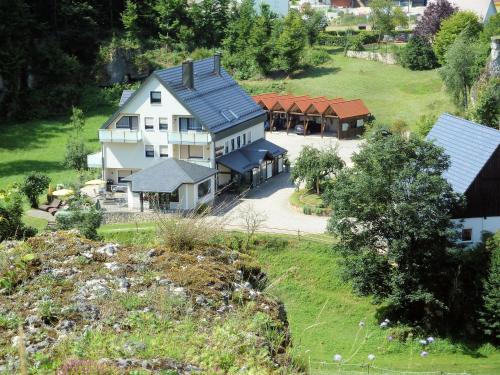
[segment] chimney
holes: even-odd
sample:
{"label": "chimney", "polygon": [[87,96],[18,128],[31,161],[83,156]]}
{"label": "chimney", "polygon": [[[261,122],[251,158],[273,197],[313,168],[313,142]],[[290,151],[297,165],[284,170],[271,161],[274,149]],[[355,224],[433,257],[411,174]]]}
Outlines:
{"label": "chimney", "polygon": [[214,72],[216,75],[220,75],[221,71],[221,51],[220,53],[219,51],[214,54]]}
{"label": "chimney", "polygon": [[182,82],[183,86],[189,89],[194,89],[194,74],[193,61],[190,59],[186,59],[182,64]]}

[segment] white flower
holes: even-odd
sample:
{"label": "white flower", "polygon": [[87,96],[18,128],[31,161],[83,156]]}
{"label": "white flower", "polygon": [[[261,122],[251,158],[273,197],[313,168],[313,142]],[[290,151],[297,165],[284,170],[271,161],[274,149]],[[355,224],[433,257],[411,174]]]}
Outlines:
{"label": "white flower", "polygon": [[385,321],[383,321],[380,325],[381,328],[386,328],[388,327],[388,323]]}
{"label": "white flower", "polygon": [[386,318],[384,321],[384,322],[389,323],[390,323],[390,320]]}
{"label": "white flower", "polygon": [[421,357],[427,357],[428,356],[428,352],[426,351],[422,351],[420,354]]}
{"label": "white flower", "polygon": [[428,337],[427,340],[428,343],[433,343],[434,342],[434,338],[432,337]]}
{"label": "white flower", "polygon": [[371,361],[373,361],[375,359],[375,355],[371,354],[368,355],[368,360]]}
{"label": "white flower", "polygon": [[427,345],[427,340],[419,340],[419,343],[422,345]]}
{"label": "white flower", "polygon": [[364,327],[365,325],[364,319],[363,321],[362,319],[359,323],[359,327]]}
{"label": "white flower", "polygon": [[335,354],[333,359],[334,359],[335,362],[340,362],[342,360],[342,356],[339,354]]}

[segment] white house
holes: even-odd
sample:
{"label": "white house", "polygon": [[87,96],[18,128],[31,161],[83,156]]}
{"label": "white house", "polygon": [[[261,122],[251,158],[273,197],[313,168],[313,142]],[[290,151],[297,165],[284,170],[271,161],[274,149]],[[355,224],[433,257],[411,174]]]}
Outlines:
{"label": "white house", "polygon": [[456,6],[459,10],[466,11],[471,11],[477,14],[480,20],[484,23],[488,21],[490,17],[497,13],[494,1],[492,0],[450,0],[451,4]]}
{"label": "white house", "polygon": [[[103,178],[111,184],[129,184],[129,207],[143,207],[144,199],[168,209],[192,209],[214,198],[214,191],[231,182],[240,181],[255,185],[283,170],[283,156],[287,151],[265,140],[264,125],[266,114],[255,102],[231,77],[221,66],[221,54],[215,54],[213,58],[196,61],[187,60],[180,66],[153,72],[136,91],[123,91],[119,109],[103,125],[99,131],[99,137],[102,147],[101,152],[88,157],[88,167],[103,168]],[[182,160],[182,163],[159,163],[168,159]],[[210,183],[198,179],[203,175]]]}
{"label": "white house", "polygon": [[455,222],[461,225],[461,240],[465,243],[476,243],[481,241],[483,232],[495,232],[500,230],[500,131],[486,126],[480,125],[470,121],[447,114],[443,114],[438,120],[426,138],[436,143],[450,158],[451,165],[444,175],[456,193],[463,194],[466,200],[466,207],[455,215]]}

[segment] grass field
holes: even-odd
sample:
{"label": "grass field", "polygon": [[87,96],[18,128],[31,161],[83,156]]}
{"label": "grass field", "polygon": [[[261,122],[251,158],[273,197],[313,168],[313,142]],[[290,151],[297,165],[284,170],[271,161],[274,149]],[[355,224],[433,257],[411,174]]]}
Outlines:
{"label": "grass field", "polygon": [[[389,125],[396,120],[402,119],[411,126],[421,115],[431,113],[454,112],[455,108],[444,91],[443,86],[437,71],[411,71],[396,65],[387,65],[377,62],[345,57],[338,49],[330,48],[331,60],[323,65],[310,69],[298,74],[291,79],[284,79],[284,91],[299,95],[338,97],[349,99],[359,98],[363,100],[378,122]],[[248,86],[263,90],[272,85],[273,80],[248,82]]]}
{"label": "grass field", "polygon": [[[438,338],[426,349],[430,354],[425,358],[420,357],[421,347],[417,340],[425,337],[416,337],[408,343],[387,340],[388,335],[396,335],[401,329],[382,330],[375,316],[378,307],[371,303],[370,299],[353,295],[349,286],[340,278],[340,258],[331,251],[331,244],[333,239],[327,236],[315,236],[309,239],[298,241],[296,237],[272,235],[259,235],[254,255],[257,262],[264,268],[270,279],[266,292],[274,295],[284,302],[288,317],[293,338],[295,357],[307,367],[311,364],[311,374],[330,374],[338,371],[337,366],[320,362],[332,362],[333,355],[340,353],[347,362],[345,368],[350,368],[350,365],[367,364],[367,356],[373,353],[376,357],[373,366],[400,371],[437,371],[487,375],[500,374],[500,352],[487,344],[476,348]],[[108,240],[145,246],[154,238],[153,223],[146,223],[138,226],[131,224],[108,225],[101,228],[100,233]],[[361,330],[358,325],[362,319],[366,325]]]}
{"label": "grass field", "polygon": [[[75,172],[63,166],[65,147],[68,138],[72,132],[69,122],[69,118],[58,118],[54,119],[40,120],[23,123],[10,122],[1,125],[3,134],[0,138],[0,188],[5,187],[14,182],[21,181],[24,175],[32,171],[38,171],[49,174],[53,184],[70,182],[74,180],[76,176]],[[97,151],[99,147],[97,130],[112,112],[112,108],[105,107],[86,115],[84,136],[91,151]]]}

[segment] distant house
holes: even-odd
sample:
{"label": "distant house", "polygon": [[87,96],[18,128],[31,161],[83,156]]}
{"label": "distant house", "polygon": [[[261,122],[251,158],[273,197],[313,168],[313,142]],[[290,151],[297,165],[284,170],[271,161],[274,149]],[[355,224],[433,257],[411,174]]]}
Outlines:
{"label": "distant house", "polygon": [[471,11],[477,14],[481,21],[481,22],[486,23],[490,17],[497,13],[497,9],[496,9],[494,0],[450,0],[450,3],[458,7],[459,10],[467,11]]}
{"label": "distant house", "polygon": [[[88,162],[89,167],[103,168],[103,177],[111,185],[128,185],[128,207],[144,209],[144,202],[149,202],[150,207],[168,209],[193,209],[204,203],[211,202],[217,190],[236,180],[254,186],[283,170],[283,158],[286,150],[265,140],[264,124],[267,114],[231,77],[221,66],[221,55],[215,53],[214,57],[196,61],[187,60],[181,66],[155,71],[135,91],[127,90],[123,91],[119,109],[104,123],[99,131],[99,139],[103,148],[100,153],[89,155]],[[242,153],[247,161],[242,165]]]}
{"label": "distant house", "polygon": [[457,117],[444,113],[438,120],[426,138],[432,141],[437,145],[443,148],[444,153],[450,157],[451,167],[445,172],[444,176],[456,192],[464,195],[466,199],[466,207],[455,215],[456,221],[462,223],[461,236],[462,242],[476,243],[481,241],[482,232],[495,232],[500,230],[500,131]]}

